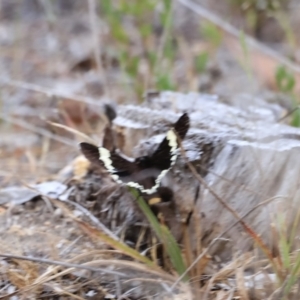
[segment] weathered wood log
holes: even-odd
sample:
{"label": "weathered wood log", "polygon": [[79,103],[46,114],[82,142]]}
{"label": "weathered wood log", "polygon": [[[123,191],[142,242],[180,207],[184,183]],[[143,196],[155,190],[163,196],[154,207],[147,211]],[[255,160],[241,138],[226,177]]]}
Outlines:
{"label": "weathered wood log", "polygon": [[179,158],[176,164],[163,180],[162,185],[173,189],[176,209],[172,217],[172,224],[178,224],[172,228],[178,239],[180,235],[178,231],[180,222],[185,221],[193,210],[193,217],[198,217],[199,222],[191,221],[190,230],[195,244],[200,242],[200,238],[196,236],[195,225],[201,231],[201,243],[205,247],[222,232],[227,231],[211,250],[211,254],[216,254],[226,260],[230,258],[234,250],[251,250],[255,243],[239,223],[225,231],[238,220],[209,190],[213,190],[216,194],[242,217],[248,213],[243,220],[273,249],[278,243],[273,226],[279,226],[279,218],[284,224],[282,229],[288,230],[292,227],[298,212],[300,187],[300,130],[277,122],[281,109],[276,105],[261,102],[263,106],[249,106],[245,109],[233,107],[217,102],[215,97],[196,94],[185,94],[165,92],[147,98],[143,107],[129,106],[119,106],[118,116],[114,121],[114,126],[118,134],[117,139],[119,148],[128,156],[137,156],[151,153],[169,127],[183,111],[188,112],[191,119],[191,127],[183,143],[186,153],[186,157],[205,181],[209,188],[200,183],[187,166],[183,155]]}

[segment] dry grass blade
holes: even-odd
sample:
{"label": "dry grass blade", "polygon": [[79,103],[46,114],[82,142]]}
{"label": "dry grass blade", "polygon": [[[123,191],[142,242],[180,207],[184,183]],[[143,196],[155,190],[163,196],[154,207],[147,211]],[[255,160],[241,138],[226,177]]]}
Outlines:
{"label": "dry grass blade", "polygon": [[[190,266],[198,255],[200,254],[202,250],[201,247],[197,247],[197,249],[196,256],[191,246],[192,244],[191,238],[189,232],[188,233],[188,228],[185,223],[184,225],[183,232],[183,240],[184,254],[186,262],[187,265]],[[207,265],[211,259],[211,255],[204,255],[200,261],[198,261],[194,268],[193,267],[189,273],[190,278],[201,278],[202,275]],[[192,281],[189,281],[193,284],[193,288],[196,289],[198,288],[199,281],[197,280],[194,285]],[[201,238],[201,237],[198,233],[197,237],[197,241],[202,239]],[[199,225],[199,229],[200,227],[200,223],[195,222]],[[197,228],[195,228],[196,230],[197,232]],[[195,214],[192,215],[195,216]]]}
{"label": "dry grass blade", "polygon": [[[130,269],[139,272],[144,272],[149,275],[151,275],[158,280],[153,280],[161,285],[164,281],[169,284],[173,282],[175,278],[172,276],[161,271],[157,271],[149,268],[149,267],[142,264],[129,261],[116,260],[112,259],[102,259],[94,260],[84,263],[80,264],[76,264],[45,259],[36,258],[5,254],[0,255],[0,256],[8,258],[19,259],[55,265],[67,267],[71,268],[61,271],[56,268],[48,268],[44,274],[37,278],[35,280],[32,284],[26,286],[11,294],[4,296],[8,297],[16,294],[29,292],[31,290],[36,288],[41,285],[71,273],[77,269],[81,269],[96,272],[100,272],[106,274],[110,274],[114,276],[123,277],[132,277],[128,272],[124,273],[111,270],[112,265],[118,268]],[[97,267],[95,267],[99,265],[110,269],[105,269]]]}
{"label": "dry grass blade", "polygon": [[245,286],[244,271],[244,266],[242,266],[237,268],[236,269],[236,273],[235,271],[236,279],[237,289],[240,296],[243,300],[249,300],[248,293]]}
{"label": "dry grass blade", "polygon": [[69,145],[73,147],[77,146],[75,142],[74,144],[74,141],[67,138],[56,135],[46,130],[41,128],[37,128],[36,126],[33,126],[24,121],[18,119],[12,118],[1,113],[0,114],[0,118],[7,122],[17,125],[26,129],[32,132],[34,132],[46,137],[48,137],[52,139],[67,145]]}
{"label": "dry grass blade", "polygon": [[247,265],[251,263],[253,259],[253,257],[248,257],[250,256],[246,254],[234,260],[227,265],[219,271],[209,280],[207,284],[205,293],[203,297],[203,300],[207,300],[208,299],[208,295],[212,288],[215,281],[219,281],[227,278],[231,275],[235,274],[237,268],[239,268],[243,265]]}
{"label": "dry grass blade", "polygon": [[65,125],[54,122],[49,121],[45,121],[49,124],[55,127],[63,129],[69,132],[75,134],[73,135],[79,136],[88,141],[91,143],[95,144],[95,141],[88,136],[81,132],[75,129]]}
{"label": "dry grass blade", "polygon": [[[82,265],[65,262],[57,261],[48,259],[38,258],[23,256],[7,254],[1,254],[0,252],[0,257],[15,259],[26,260],[45,264],[49,264],[54,265],[66,267],[76,269],[80,269],[98,272],[104,272],[104,273],[126,277],[127,275],[123,273],[106,269],[97,268],[86,266],[86,264],[82,264]],[[103,261],[106,262],[106,261],[107,260]]]}
{"label": "dry grass blade", "polygon": [[75,220],[83,231],[90,235],[98,238],[102,241],[103,241],[115,249],[117,249],[123,253],[139,261],[144,263],[148,266],[157,270],[163,271],[155,264],[155,263],[139,253],[139,252],[131,248],[125,244],[121,242],[115,240],[108,236],[104,233],[98,230],[79,220]]}
{"label": "dry grass blade", "polygon": [[[94,258],[99,256],[99,254],[101,258],[103,254],[112,252],[117,253],[116,251],[110,250],[93,250],[95,251],[90,251],[86,253],[81,254],[76,256],[71,259],[68,260],[67,263],[73,265],[77,262],[79,261],[86,261],[87,259],[91,262],[93,262],[98,261]],[[47,278],[52,274],[56,274],[59,272],[60,268],[60,266],[55,267],[49,268],[39,277],[39,280],[41,280],[45,278]],[[80,268],[84,269],[88,268],[88,270],[93,271],[99,269],[97,268],[93,269],[92,267],[87,267],[82,264],[80,264],[81,267]],[[78,262],[75,266],[79,265]],[[117,274],[113,274],[111,275],[115,275]],[[115,273],[120,273],[118,272],[117,272]]]}
{"label": "dry grass blade", "polygon": [[[128,277],[125,273],[114,271],[111,270],[111,263],[107,260],[99,260],[81,264],[77,264],[46,259],[21,256],[6,254],[0,254],[1,257],[20,260],[24,260],[47,264],[59,266],[68,267],[68,269],[58,272],[58,268],[53,268],[47,269],[46,273],[42,274],[40,277],[35,279],[33,283],[29,284],[22,288],[10,294],[0,298],[1,299],[8,299],[12,296],[21,293],[26,293],[36,288],[45,283],[65,275],[69,274],[75,270],[78,269],[104,273],[105,274],[110,274],[114,276]],[[98,265],[102,264],[109,269],[98,268],[89,265]]]}
{"label": "dry grass blade", "polygon": [[[82,212],[102,231],[113,239],[117,241],[120,239],[111,231],[106,227],[94,216],[85,208],[83,207],[79,204],[75,202],[70,201],[66,199],[67,200],[63,200],[63,202],[67,203],[75,207]],[[46,195],[39,193],[41,192],[32,187],[24,183],[25,186],[35,191],[39,194],[45,199],[50,201],[58,207],[68,216],[72,219],[77,220],[71,212],[66,205],[62,204],[62,200],[57,200],[50,197]]]}
{"label": "dry grass blade", "polygon": [[[95,226],[101,230],[113,239],[117,241],[120,240],[115,234],[111,231],[92,214],[85,208],[79,204],[68,200],[63,201],[74,206],[79,210],[91,220]],[[74,216],[70,213],[72,212],[68,211],[68,215],[72,218],[74,219]],[[64,209],[65,213],[66,211],[66,207],[62,205],[60,205],[60,208]],[[52,200],[53,202],[53,199]],[[75,219],[76,221],[76,218]]]}
{"label": "dry grass blade", "polygon": [[40,86],[38,85],[25,82],[12,80],[2,80],[0,79],[1,84],[10,86],[24,89],[44,94],[48,96],[49,97],[54,97],[54,96],[67,99],[72,99],[72,100],[80,102],[94,105],[102,108],[102,104],[94,98],[83,96],[66,93],[64,93]]}

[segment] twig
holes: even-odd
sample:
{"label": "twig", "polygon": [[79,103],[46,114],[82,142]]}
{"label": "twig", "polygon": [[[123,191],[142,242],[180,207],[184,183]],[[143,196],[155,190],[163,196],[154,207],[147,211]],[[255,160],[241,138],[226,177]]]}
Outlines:
{"label": "twig", "polygon": [[277,120],[278,124],[280,122],[291,115],[296,111],[300,109],[300,107],[298,104],[295,108],[285,114],[286,115]]}
{"label": "twig", "polygon": [[[217,26],[225,32],[237,38],[241,37],[240,36],[240,31],[228,23],[223,21],[223,20],[200,5],[192,1],[188,0],[176,0],[180,3],[202,17],[202,18],[207,20],[211,22]],[[271,57],[281,64],[285,66],[291,70],[295,72],[300,73],[300,66],[294,62],[293,62],[277,52],[257,41],[253,38],[245,34],[245,41],[247,45],[255,49],[256,49],[270,57]]]}
{"label": "twig", "polygon": [[90,142],[91,143],[95,143],[95,141],[85,134],[81,132],[80,131],[68,126],[54,122],[49,121],[45,120],[46,122],[52,126],[63,129],[68,132],[69,132],[86,140]]}

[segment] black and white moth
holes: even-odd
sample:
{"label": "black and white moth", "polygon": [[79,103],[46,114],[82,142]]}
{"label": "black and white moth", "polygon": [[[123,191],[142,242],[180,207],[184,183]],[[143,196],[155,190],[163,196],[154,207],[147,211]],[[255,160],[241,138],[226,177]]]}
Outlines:
{"label": "black and white moth", "polygon": [[[185,112],[177,121],[174,125],[167,133],[165,137],[153,154],[150,156],[144,156],[133,159],[124,156],[116,150],[110,151],[103,147],[99,147],[88,143],[80,143],[80,147],[83,154],[91,163],[105,167],[115,181],[119,183],[124,183],[129,186],[138,189],[142,192],[148,194],[152,194],[157,191],[162,179],[172,167],[175,163],[178,155],[179,144],[178,139],[183,140],[189,128],[189,117]],[[146,181],[149,186],[149,179],[151,179],[151,187],[147,188],[141,183]]]}

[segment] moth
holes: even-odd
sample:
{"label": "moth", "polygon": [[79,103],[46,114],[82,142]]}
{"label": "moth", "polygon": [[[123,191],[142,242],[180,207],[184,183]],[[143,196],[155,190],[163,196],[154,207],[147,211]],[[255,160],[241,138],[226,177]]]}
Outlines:
{"label": "moth", "polygon": [[[167,133],[165,137],[159,145],[152,155],[139,157],[134,159],[126,157],[115,149],[110,151],[103,147],[98,147],[92,144],[86,143],[80,143],[81,150],[85,157],[93,164],[100,165],[106,169],[111,175],[114,180],[119,183],[124,183],[128,186],[139,189],[142,193],[151,194],[155,193],[160,185],[162,179],[172,167],[175,163],[178,155],[179,142],[178,139],[183,140],[189,128],[190,121],[187,113],[184,113]],[[150,178],[152,186],[148,187]],[[142,182],[147,182],[147,188]]]}

